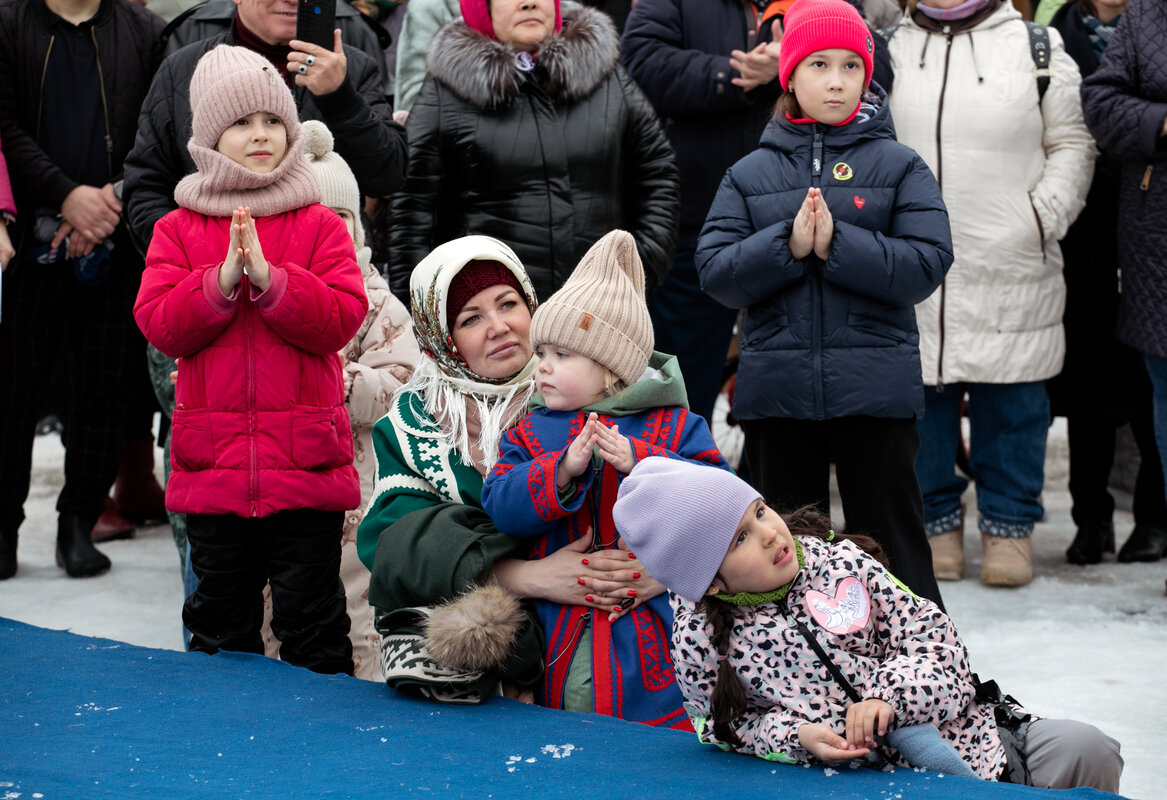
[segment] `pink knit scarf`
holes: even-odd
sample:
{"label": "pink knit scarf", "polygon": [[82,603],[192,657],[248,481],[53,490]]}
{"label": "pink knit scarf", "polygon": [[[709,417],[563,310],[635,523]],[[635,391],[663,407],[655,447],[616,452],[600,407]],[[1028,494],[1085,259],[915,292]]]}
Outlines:
{"label": "pink knit scarf", "polygon": [[241,206],[247,206],[254,218],[270,216],[320,202],[322,195],[315,172],[302,156],[302,129],[298,126],[288,142],[288,150],[280,164],[270,174],[255,173],[216,150],[196,144],[193,139],[187,144],[198,171],[183,178],[175,188],[174,198],[179,206],[209,216],[225,217]]}

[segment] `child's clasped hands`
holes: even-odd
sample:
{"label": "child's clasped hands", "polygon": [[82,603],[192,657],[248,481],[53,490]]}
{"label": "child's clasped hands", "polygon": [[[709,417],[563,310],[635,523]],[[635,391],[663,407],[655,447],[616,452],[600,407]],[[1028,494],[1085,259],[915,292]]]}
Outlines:
{"label": "child's clasped hands", "polygon": [[228,249],[219,273],[219,286],[225,296],[229,297],[233,294],[243,275],[247,275],[251,283],[262,292],[270,286],[270,272],[268,264],[265,260],[254,220],[248,207],[241,206],[233,212],[230,229]]}
{"label": "child's clasped hands", "polygon": [[790,250],[796,259],[806,258],[812,251],[823,261],[827,259],[833,234],[833,218],[819,188],[811,186],[795,217],[789,241]]}

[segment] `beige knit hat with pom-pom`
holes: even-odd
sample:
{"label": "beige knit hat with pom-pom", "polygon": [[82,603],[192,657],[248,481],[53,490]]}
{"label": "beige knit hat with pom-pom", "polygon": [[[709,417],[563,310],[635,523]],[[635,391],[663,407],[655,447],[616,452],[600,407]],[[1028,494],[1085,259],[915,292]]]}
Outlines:
{"label": "beige knit hat with pom-pom", "polygon": [[654,332],[646,304],[644,270],[632,234],[622,230],[613,230],[595,243],[583,257],[563,287],[538,307],[532,319],[530,333],[532,347],[548,344],[580,354],[608,368],[627,385],[635,383],[645,370],[654,347]]}
{"label": "beige knit hat with pom-pom", "polygon": [[365,237],[360,214],[360,195],[356,179],[348,164],[334,151],[334,136],[324,123],[316,120],[309,120],[302,124],[304,131],[304,157],[314,170],[322,192],[321,202],[330,208],[347,210],[354,216],[354,244],[357,251],[364,247]]}

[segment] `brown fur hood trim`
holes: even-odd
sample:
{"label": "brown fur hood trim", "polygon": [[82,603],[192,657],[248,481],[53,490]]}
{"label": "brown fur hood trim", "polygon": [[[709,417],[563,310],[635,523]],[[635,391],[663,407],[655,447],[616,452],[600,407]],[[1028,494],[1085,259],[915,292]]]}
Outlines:
{"label": "brown fur hood trim", "polygon": [[518,598],[496,583],[471,590],[434,609],[425,627],[426,644],[435,663],[445,668],[469,671],[488,671],[498,667],[506,661],[524,620],[524,615]]}
{"label": "brown fur hood trim", "polygon": [[[514,103],[519,91],[518,73],[514,60],[516,51],[512,46],[498,42],[470,28],[459,18],[439,30],[432,42],[427,61],[428,72],[462,99],[480,109],[500,109]],[[619,59],[619,37],[610,18],[594,9],[580,8],[564,19],[564,27],[538,52],[538,65],[547,72],[544,89],[551,97],[574,102],[591,94],[615,68]]]}

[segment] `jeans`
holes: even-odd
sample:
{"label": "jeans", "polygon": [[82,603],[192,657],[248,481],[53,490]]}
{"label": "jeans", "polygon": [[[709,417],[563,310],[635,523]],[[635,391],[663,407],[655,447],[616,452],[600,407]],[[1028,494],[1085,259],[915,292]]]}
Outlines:
{"label": "jeans", "polygon": [[655,349],[676,356],[685,382],[690,409],[707,420],[711,418],[715,402],[722,383],[722,375],[737,313],[702,293],[694,260],[694,250],[677,252],[672,269],[662,285],[652,291],[650,310],[655,336]]}
{"label": "jeans", "polygon": [[924,500],[925,529],[929,538],[961,527],[961,496],[969,482],[955,472],[955,461],[961,433],[961,403],[967,392],[970,428],[969,463],[977,484],[978,529],[987,534],[1011,538],[1027,538],[1044,512],[1039,500],[1044,482],[1044,465],[1049,419],[1049,402],[1043,381],[1017,384],[962,383],[945,385],[942,390],[925,385],[926,413],[919,423],[921,446],[916,465]]}
{"label": "jeans", "polygon": [[1167,358],[1158,357],[1147,354],[1144,358],[1151,381],[1153,394],[1154,437],[1160,454],[1160,459],[1164,464],[1164,474],[1165,492],[1167,492],[1167,459],[1163,459],[1162,455],[1167,452]]}

